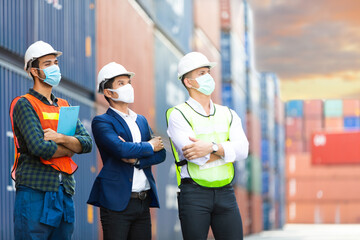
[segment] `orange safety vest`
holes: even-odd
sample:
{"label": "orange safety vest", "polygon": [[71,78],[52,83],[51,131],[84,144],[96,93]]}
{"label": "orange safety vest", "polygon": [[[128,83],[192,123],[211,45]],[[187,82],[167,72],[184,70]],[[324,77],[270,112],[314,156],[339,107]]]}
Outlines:
{"label": "orange safety vest", "polygon": [[[36,112],[40,120],[41,125],[43,129],[51,128],[52,130],[57,131],[60,107],[64,107],[69,106],[68,102],[64,99],[58,98],[58,107],[54,106],[50,106],[45,104],[31,94],[27,94],[25,95],[16,97],[12,102],[10,106],[10,117],[14,136],[15,154],[15,159],[13,167],[11,173],[13,179],[15,180],[15,174],[18,162],[18,159],[20,155],[19,150],[20,147],[14,130],[13,115],[13,109],[17,102],[21,97],[25,97],[30,103]],[[68,174],[73,174],[77,170],[78,166],[71,158],[66,156],[67,157],[62,157],[54,158],[47,160],[40,158],[41,162],[46,165],[49,165],[56,170]]]}

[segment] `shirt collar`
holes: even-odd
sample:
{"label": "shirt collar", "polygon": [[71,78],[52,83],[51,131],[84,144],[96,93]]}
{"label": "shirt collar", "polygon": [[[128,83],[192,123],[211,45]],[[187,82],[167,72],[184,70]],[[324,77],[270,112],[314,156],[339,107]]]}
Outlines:
{"label": "shirt collar", "polygon": [[[205,111],[201,104],[194,99],[190,97],[189,98],[187,101],[188,104],[197,112],[203,115],[208,116]],[[211,99],[210,100],[210,115],[214,114],[214,105]]]}
{"label": "shirt collar", "polygon": [[136,120],[137,116],[137,114],[133,111],[130,109],[128,109],[129,113],[130,114],[126,114],[110,106],[110,110],[111,109],[114,111],[124,119],[129,118],[134,121]]}
{"label": "shirt collar", "polygon": [[[50,104],[47,98],[38,92],[36,91],[32,88],[30,88],[28,93],[32,95],[44,103],[51,105]],[[56,105],[58,100],[52,92],[50,98],[52,102]]]}

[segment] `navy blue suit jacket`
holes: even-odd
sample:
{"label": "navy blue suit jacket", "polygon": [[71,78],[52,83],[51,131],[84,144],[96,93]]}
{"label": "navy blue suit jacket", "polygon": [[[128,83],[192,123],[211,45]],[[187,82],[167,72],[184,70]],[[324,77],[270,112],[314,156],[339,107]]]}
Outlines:
{"label": "navy blue suit jacket", "polygon": [[[96,179],[94,183],[87,203],[100,207],[104,207],[111,210],[118,211],[123,211],[127,206],[131,195],[134,166],[121,160],[121,158],[136,158],[140,160],[139,168],[143,170],[150,184],[151,207],[159,207],[159,201],[154,178],[151,171],[151,166],[163,162],[166,155],[165,149],[157,152],[154,152],[151,146],[148,142],[151,138],[150,129],[147,121],[144,116],[138,114],[136,121],[141,133],[141,143],[134,143],[132,137],[131,132],[124,119],[111,109],[109,108],[105,114],[97,116],[92,120],[92,131],[103,162],[103,167]],[[118,136],[122,137],[125,141],[120,140]]]}

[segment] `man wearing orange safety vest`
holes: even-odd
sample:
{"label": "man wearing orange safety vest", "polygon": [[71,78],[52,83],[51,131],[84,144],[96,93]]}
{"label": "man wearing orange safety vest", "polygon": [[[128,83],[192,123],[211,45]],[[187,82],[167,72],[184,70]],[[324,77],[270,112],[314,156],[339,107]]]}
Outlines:
{"label": "man wearing orange safety vest", "polygon": [[89,153],[92,148],[92,141],[90,135],[78,119],[74,136],[67,136],[56,132],[57,128],[60,107],[70,106],[66,100],[55,97],[52,93],[52,88],[58,85],[61,79],[61,75],[57,59],[62,53],[53,49],[51,45],[42,41],[37,41],[28,48],[25,54],[25,70],[32,77],[34,84],[27,94],[14,99],[10,107],[10,116],[13,128],[16,153],[14,166],[12,170],[12,176],[16,183],[16,193],[14,215],[14,227],[15,239],[71,239],[74,228],[75,214],[72,196],[75,191],[75,181],[73,175],[77,168],[76,163],[70,158],[76,153]]}

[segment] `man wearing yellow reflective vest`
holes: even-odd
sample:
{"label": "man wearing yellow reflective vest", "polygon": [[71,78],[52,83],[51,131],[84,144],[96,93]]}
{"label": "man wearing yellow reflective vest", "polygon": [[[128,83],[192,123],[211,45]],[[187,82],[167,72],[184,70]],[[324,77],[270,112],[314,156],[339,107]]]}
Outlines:
{"label": "man wearing yellow reflective vest", "polygon": [[60,107],[70,106],[67,101],[53,96],[52,89],[60,83],[61,75],[57,59],[62,53],[53,49],[51,45],[42,41],[37,41],[28,48],[25,54],[25,71],[32,77],[34,84],[27,94],[14,99],[10,107],[10,116],[12,124],[16,154],[12,175],[15,181],[16,191],[14,210],[14,229],[15,239],[71,239],[74,229],[75,215],[74,204],[72,196],[75,191],[75,180],[73,174],[77,168],[77,164],[70,158],[76,153],[89,153],[92,148],[92,138],[78,119],[74,136],[67,136],[56,132],[57,128]]}
{"label": "man wearing yellow reflective vest", "polygon": [[244,133],[239,116],[232,110],[227,107],[215,104],[211,101],[211,95],[215,87],[215,82],[210,73],[210,69],[217,64],[213,62],[209,62],[206,56],[198,52],[191,52],[184,56],[178,64],[178,76],[189,93],[190,98],[185,102],[167,110],[166,114],[168,126],[167,132],[170,138],[176,163],[179,188],[178,200],[179,216],[184,239],[207,239],[209,228],[211,226],[215,239],[226,239],[230,240],[243,239],[242,220],[231,183],[234,177],[233,161],[242,161],[248,156],[248,141]]}

